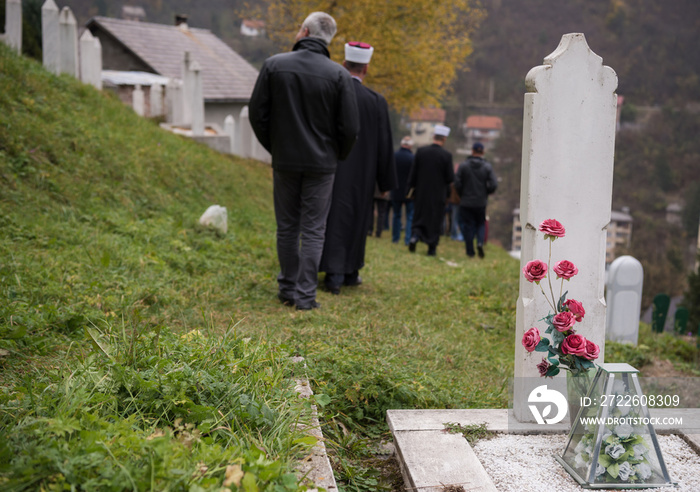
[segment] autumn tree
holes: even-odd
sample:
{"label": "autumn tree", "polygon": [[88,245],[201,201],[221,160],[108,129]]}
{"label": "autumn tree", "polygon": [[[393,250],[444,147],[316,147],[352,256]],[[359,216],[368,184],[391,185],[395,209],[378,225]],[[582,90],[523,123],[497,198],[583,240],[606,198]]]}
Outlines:
{"label": "autumn tree", "polygon": [[430,0],[389,0],[383,3],[372,0],[282,0],[268,3],[265,14],[268,34],[282,51],[290,49],[295,35],[306,16],[313,11],[324,11],[333,16],[339,28],[330,48],[332,58],[339,63],[343,60],[345,42],[360,41],[371,44],[375,49],[366,82],[371,87],[384,95],[395,110],[402,111],[433,105],[438,106],[453,82],[457,71],[472,51],[470,37],[483,13],[474,0],[457,0],[441,3]]}

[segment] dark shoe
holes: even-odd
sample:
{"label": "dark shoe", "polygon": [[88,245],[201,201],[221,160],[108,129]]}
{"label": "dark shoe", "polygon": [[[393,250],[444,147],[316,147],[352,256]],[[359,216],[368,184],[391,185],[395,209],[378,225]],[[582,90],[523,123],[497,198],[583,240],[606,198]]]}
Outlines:
{"label": "dark shoe", "polygon": [[294,299],[283,296],[281,293],[278,293],[278,298],[283,305],[286,306],[291,307],[295,305],[295,303]]}
{"label": "dark shoe", "polygon": [[482,246],[477,246],[478,254],[479,258],[484,258],[484,251]]}
{"label": "dark shoe", "polygon": [[408,245],[409,251],[413,253],[416,249],[417,240],[415,238],[411,238],[411,239]]}
{"label": "dark shoe", "polygon": [[320,307],[319,303],[313,300],[310,304],[302,305],[297,304],[296,306],[296,310],[312,310]]}
{"label": "dark shoe", "polygon": [[429,246],[427,254],[429,256],[436,256],[436,246]]}
{"label": "dark shoe", "polygon": [[324,283],[324,286],[327,291],[334,295],[339,295],[340,293],[340,286],[332,285],[333,284]]}
{"label": "dark shoe", "polygon": [[346,286],[358,286],[362,284],[363,282],[362,278],[358,275],[354,278],[350,278],[346,277],[344,284]]}

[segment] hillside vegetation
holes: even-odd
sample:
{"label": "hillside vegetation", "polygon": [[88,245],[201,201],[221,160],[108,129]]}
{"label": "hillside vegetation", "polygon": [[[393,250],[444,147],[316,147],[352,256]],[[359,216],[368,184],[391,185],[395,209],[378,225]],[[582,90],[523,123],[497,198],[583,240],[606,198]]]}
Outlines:
{"label": "hillside vegetation", "polygon": [[[0,489],[7,490],[222,490],[305,490],[292,469],[315,441],[295,429],[308,420],[308,405],[294,396],[291,377],[302,374],[310,377],[340,490],[355,491],[401,490],[396,462],[386,457],[382,443],[390,439],[384,413],[390,408],[502,408],[508,405],[508,378],[512,377],[515,315],[519,264],[494,244],[487,245],[485,260],[467,260],[461,243],[444,238],[435,259],[391,243],[389,235],[369,239],[363,285],[335,295],[319,292],[320,310],[297,313],[276,301],[277,267],[270,167],[262,163],[220,155],[203,146],[164,131],[109,95],[66,76],[51,76],[35,61],[15,56],[0,43]],[[662,356],[692,374],[697,351],[693,345],[671,336],[658,337],[645,330],[639,348],[607,344],[607,361],[629,361],[641,368]],[[198,226],[197,218],[215,202],[228,208],[229,232],[224,236]],[[290,362],[291,355],[305,357],[304,371]]]}
{"label": "hillside vegetation", "polygon": [[[388,237],[369,240],[365,284],[336,296],[320,292],[321,310],[303,314],[282,306],[276,299],[276,260],[269,165],[228,157],[161,129],[153,122],[139,117],[115,98],[65,76],[51,76],[36,61],[17,57],[0,44],[0,486],[18,490],[87,484],[96,489],[128,483],[181,490],[192,484],[216,490],[228,475],[227,466],[240,465],[244,490],[297,490],[289,477],[294,460],[313,443],[293,432],[290,421],[304,419],[303,408],[291,394],[289,356],[304,355],[319,404],[327,404],[326,419],[339,480],[378,491],[376,466],[362,463],[375,455],[371,439],[386,438],[386,408],[463,407],[501,407],[507,403],[505,383],[511,372],[518,265],[502,249],[488,247],[486,262],[467,262],[460,243],[445,241],[437,260],[392,244]],[[224,237],[197,225],[198,216],[212,203],[228,207],[229,231]]]}

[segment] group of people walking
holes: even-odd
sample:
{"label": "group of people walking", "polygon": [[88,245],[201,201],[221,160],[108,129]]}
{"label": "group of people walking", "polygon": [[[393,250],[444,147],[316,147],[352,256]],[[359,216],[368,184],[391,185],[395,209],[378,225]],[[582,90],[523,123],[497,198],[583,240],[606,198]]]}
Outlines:
{"label": "group of people walking", "polygon": [[[403,137],[399,151],[394,153],[387,101],[383,96],[363,85],[374,50],[369,44],[358,42],[345,43],[345,61],[340,65],[330,60],[328,47],[337,30],[335,20],[325,12],[314,12],[305,19],[297,33],[292,51],[268,57],[261,69],[250,102],[250,122],[259,141],[272,154],[274,208],[277,225],[277,252],[280,265],[278,299],[284,304],[303,311],[317,308],[316,294],[319,272],[325,272],[324,287],[336,295],[343,287],[361,285],[359,270],[363,267],[367,236],[372,227],[375,197],[380,208],[377,227],[379,235],[383,226],[383,209],[389,191],[394,212],[392,242],[400,241],[402,209],[407,220],[405,241],[411,251],[415,251],[418,240],[428,243],[428,255],[436,255],[448,187],[453,183],[462,198],[465,241],[470,230],[475,230],[479,255],[483,257],[483,223],[487,191],[478,190],[484,198],[466,198],[462,193],[472,193],[478,185],[473,182],[485,176],[496,188],[492,167],[477,154],[478,165],[461,170],[470,160],[460,166],[455,180],[451,154],[443,148],[450,129],[441,125],[436,126],[433,145],[419,148],[414,156],[410,137]],[[467,255],[474,256],[473,240],[467,246]]]}

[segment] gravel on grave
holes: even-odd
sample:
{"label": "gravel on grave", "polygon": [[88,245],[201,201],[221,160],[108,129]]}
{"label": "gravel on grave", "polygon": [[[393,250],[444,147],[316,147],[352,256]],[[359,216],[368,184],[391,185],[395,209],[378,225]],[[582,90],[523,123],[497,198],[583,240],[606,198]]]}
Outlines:
{"label": "gravel on grave", "polygon": [[[561,465],[554,459],[553,454],[561,454],[566,444],[567,435],[515,435],[503,434],[490,439],[479,440],[473,447],[474,452],[499,492],[525,492],[536,491],[579,492],[583,490]],[[678,483],[678,488],[666,487],[646,490],[667,490],[677,492],[700,492],[700,458],[682,438],[676,435],[658,435],[658,439],[666,465],[672,480]]]}

